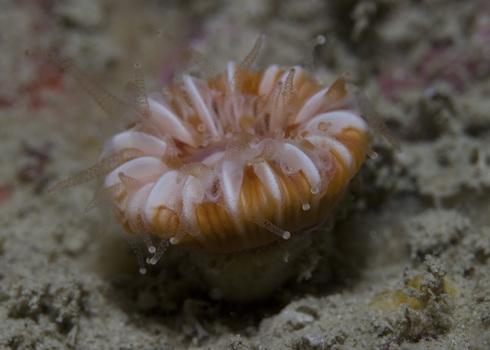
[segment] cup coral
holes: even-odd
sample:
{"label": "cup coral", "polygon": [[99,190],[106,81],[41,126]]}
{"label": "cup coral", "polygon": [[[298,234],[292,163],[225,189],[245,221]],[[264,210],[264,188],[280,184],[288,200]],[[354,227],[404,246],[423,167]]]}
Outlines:
{"label": "cup coral", "polygon": [[[162,91],[146,95],[140,66],[136,65],[137,110],[127,109],[136,115],[136,121],[131,127],[108,140],[97,164],[82,173],[60,183],[54,188],[60,188],[86,181],[99,176],[105,176],[104,184],[88,208],[105,201],[111,203],[116,216],[128,231],[143,236],[153,257],[147,261],[155,265],[169,243],[205,253],[240,254],[272,245],[277,241],[286,240],[318,225],[332,210],[343,194],[349,182],[359,169],[366,155],[375,156],[369,147],[370,136],[363,100],[345,90],[345,78],[340,78],[328,87],[323,87],[298,66],[286,69],[274,65],[259,71],[252,71],[250,67],[259,51],[263,37],[259,37],[253,49],[241,64],[229,63],[224,73],[206,81],[184,74],[181,83],[167,87]],[[72,64],[57,57],[52,57],[59,65],[72,72],[75,77],[101,104],[104,109],[121,110],[122,103],[92,83],[86,75]],[[158,248],[154,246],[150,235],[157,235],[162,242]]]}

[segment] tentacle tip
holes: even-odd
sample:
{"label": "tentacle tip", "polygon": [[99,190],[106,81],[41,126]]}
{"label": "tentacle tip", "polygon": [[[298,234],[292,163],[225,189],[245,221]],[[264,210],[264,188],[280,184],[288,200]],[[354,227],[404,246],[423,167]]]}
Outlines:
{"label": "tentacle tip", "polygon": [[59,190],[66,189],[67,187],[71,187],[66,183],[66,180],[62,180],[61,182],[56,183],[48,188],[47,191],[49,193],[51,193]]}
{"label": "tentacle tip", "polygon": [[145,268],[141,268],[140,267],[139,272],[141,275],[145,275],[147,273],[147,269]]}
{"label": "tentacle tip", "polygon": [[326,43],[326,38],[325,36],[320,34],[321,35],[317,35],[315,39],[317,45],[322,45]]}
{"label": "tentacle tip", "polygon": [[84,214],[88,214],[95,206],[92,205],[92,203],[88,203],[90,204],[88,205],[87,206],[84,210],[83,212]]}
{"label": "tentacle tip", "polygon": [[369,149],[368,155],[372,160],[373,158],[373,160],[378,158],[378,153],[374,152],[376,151],[370,150]]}
{"label": "tentacle tip", "polygon": [[288,231],[284,231],[283,235],[282,233],[282,238],[285,240],[289,240],[291,236],[291,233]]}
{"label": "tentacle tip", "polygon": [[393,136],[389,139],[388,140],[391,145],[395,150],[398,154],[399,153],[403,152],[401,145],[399,141],[396,137]]}

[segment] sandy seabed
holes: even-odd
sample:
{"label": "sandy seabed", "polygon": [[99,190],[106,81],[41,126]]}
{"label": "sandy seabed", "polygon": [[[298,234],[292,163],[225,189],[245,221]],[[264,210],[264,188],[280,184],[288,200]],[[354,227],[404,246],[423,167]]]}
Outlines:
{"label": "sandy seabed", "polygon": [[[490,349],[490,11],[488,1],[298,0],[202,1],[58,0],[0,1],[0,349],[486,349]],[[344,72],[349,72],[349,82],[363,89],[402,144],[402,152],[397,152],[381,139],[372,144],[380,157],[365,162],[342,206],[320,233],[328,236],[329,248],[308,257],[311,269],[284,285],[270,299],[246,305],[210,300],[204,290],[191,290],[179,277],[180,270],[160,265],[144,276],[138,274],[137,260],[108,208],[82,214],[97,186],[90,183],[49,194],[49,186],[94,164],[105,140],[124,126],[125,121],[109,119],[72,79],[49,63],[25,57],[24,50],[55,50],[71,58],[105,88],[123,97],[125,82],[132,80],[134,62],[142,61],[149,92],[171,82],[174,75],[203,65],[180,65],[186,42],[203,54],[217,73],[228,60],[242,60],[260,32],[266,33],[266,42],[255,66],[312,64],[314,74],[328,85]],[[325,35],[325,45],[315,48],[313,60],[308,57],[315,36]],[[161,31],[174,35],[172,41],[158,36]],[[212,67],[201,75],[213,75]]]}

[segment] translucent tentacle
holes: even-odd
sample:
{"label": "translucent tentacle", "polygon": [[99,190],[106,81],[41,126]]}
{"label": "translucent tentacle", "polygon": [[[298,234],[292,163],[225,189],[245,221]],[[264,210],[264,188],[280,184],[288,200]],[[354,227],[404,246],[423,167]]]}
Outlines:
{"label": "translucent tentacle", "polygon": [[362,114],[361,115],[367,122],[369,126],[373,128],[373,130],[381,134],[391,145],[394,148],[398,151],[401,151],[401,146],[399,142],[372,105],[365,93],[361,91],[357,95],[357,101]]}
{"label": "translucent tentacle", "polygon": [[135,78],[136,96],[135,96],[139,114],[143,119],[147,119],[151,117],[151,112],[146,92],[142,67],[140,62],[136,62],[134,66],[135,70]]}
{"label": "translucent tentacle", "polygon": [[107,188],[104,188],[96,193],[95,197],[92,200],[86,207],[84,212],[87,213],[96,207],[103,203],[108,202],[120,202],[126,197],[127,193],[123,184],[121,183],[117,183]]}
{"label": "translucent tentacle", "polygon": [[236,70],[234,75],[232,79],[232,86],[234,93],[239,93],[243,84],[245,77],[247,71],[248,71],[258,55],[264,38],[264,34],[260,34],[257,39],[252,49],[242,61]]}
{"label": "translucent tentacle", "polygon": [[64,71],[72,75],[77,82],[106,113],[109,117],[118,117],[132,112],[132,108],[127,104],[112,94],[97,83],[81,69],[70,59],[63,57],[52,51],[35,51],[29,50],[25,52],[27,55],[35,58],[40,57],[52,62]]}
{"label": "translucent tentacle", "polygon": [[127,148],[121,150],[118,152],[101,160],[94,165],[82,172],[58,183],[56,185],[49,189],[49,192],[66,188],[90,181],[91,180],[106,175],[121,165],[133,159],[144,156],[143,152],[134,148]]}

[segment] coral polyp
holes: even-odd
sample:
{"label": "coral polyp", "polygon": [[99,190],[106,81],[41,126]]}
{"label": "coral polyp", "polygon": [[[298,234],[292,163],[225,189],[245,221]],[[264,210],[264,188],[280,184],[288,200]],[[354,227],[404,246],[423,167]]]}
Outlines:
{"label": "coral polyp", "polygon": [[138,233],[151,232],[173,244],[185,244],[210,252],[233,252],[264,246],[315,225],[329,213],[342,194],[347,183],[358,170],[368,150],[369,135],[366,122],[354,112],[348,110],[349,97],[346,93],[342,79],[329,88],[323,88],[307,77],[299,66],[285,71],[274,66],[258,72],[251,72],[231,63],[225,73],[214,80],[204,81],[185,75],[183,84],[168,88],[164,94],[153,93],[148,96],[150,116],[129,130],[117,135],[106,143],[101,162],[117,155],[122,161],[106,177],[103,187],[112,193],[111,200],[117,216],[129,231]]}
{"label": "coral polyp", "polygon": [[[322,86],[299,66],[283,69],[275,65],[259,71],[251,71],[251,65],[258,53],[262,37],[241,64],[230,62],[222,74],[207,81],[185,74],[180,83],[146,96],[140,66],[136,66],[137,119],[131,127],[108,140],[97,164],[79,175],[60,183],[57,188],[86,181],[98,176],[105,176],[104,184],[88,208],[104,202],[111,203],[117,218],[129,232],[142,235],[154,257],[148,262],[156,264],[167,244],[183,246],[205,253],[237,253],[268,246],[277,241],[287,240],[317,226],[327,217],[344,193],[348,184],[368,155],[375,155],[370,148],[370,131],[362,111],[364,103],[357,96],[346,91],[344,77],[327,87]],[[75,68],[74,76],[86,87],[87,76]],[[150,233],[161,238],[160,249],[153,246]]]}

